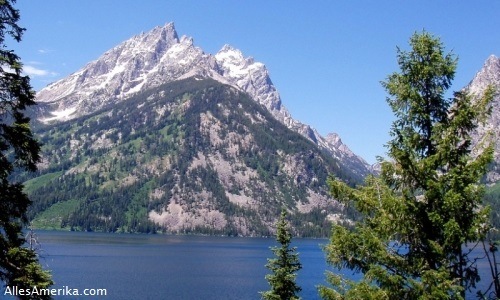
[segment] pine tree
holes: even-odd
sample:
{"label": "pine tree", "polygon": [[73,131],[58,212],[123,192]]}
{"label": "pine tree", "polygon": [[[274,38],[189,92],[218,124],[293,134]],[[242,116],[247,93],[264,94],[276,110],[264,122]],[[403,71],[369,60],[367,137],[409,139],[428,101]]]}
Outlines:
{"label": "pine tree", "polygon": [[40,146],[33,136],[29,124],[30,119],[24,115],[25,108],[35,104],[34,99],[28,76],[22,76],[22,65],[18,56],[11,50],[6,49],[5,41],[6,35],[19,43],[24,29],[17,25],[19,18],[19,11],[13,7],[14,0],[0,0],[0,279],[6,286],[16,286],[20,288],[32,288],[36,284],[40,289],[51,285],[52,281],[48,272],[43,270],[39,264],[35,252],[22,246],[25,241],[21,230],[26,223],[26,211],[31,202],[23,191],[23,184],[10,182],[10,176],[16,168],[32,171],[36,171],[36,164],[39,160],[39,154]]}
{"label": "pine tree", "polygon": [[359,283],[348,280],[339,275],[329,274],[328,278],[333,287],[320,287],[320,294],[325,299],[464,299],[467,288],[474,287],[479,278],[475,262],[465,245],[479,241],[484,238],[489,210],[481,205],[484,189],[480,182],[492,157],[492,149],[486,140],[473,149],[470,135],[480,122],[484,120],[489,112],[488,105],[493,97],[493,90],[489,89],[483,96],[478,97],[457,91],[451,99],[444,98],[446,91],[450,88],[455,72],[457,60],[451,53],[445,54],[443,45],[439,39],[426,32],[414,34],[410,40],[411,51],[407,52],[398,49],[398,62],[401,72],[390,75],[383,84],[389,95],[387,100],[396,117],[391,130],[392,140],[387,144],[390,161],[383,162],[381,177],[367,177],[364,186],[354,189],[339,181],[333,180],[329,182],[332,194],[346,204],[353,203],[363,218],[352,231],[338,226],[334,226],[330,242],[326,249],[328,262],[339,268],[347,268],[364,273]]}
{"label": "pine tree", "polygon": [[272,273],[265,276],[271,287],[271,290],[261,293],[262,298],[268,300],[285,300],[300,299],[297,294],[302,289],[296,284],[295,280],[298,273],[295,273],[301,269],[301,264],[298,258],[298,253],[296,253],[296,247],[290,247],[291,241],[291,234],[288,228],[288,224],[286,220],[286,211],[282,210],[279,221],[277,223],[277,241],[281,246],[271,248],[276,258],[268,259],[266,266]]}

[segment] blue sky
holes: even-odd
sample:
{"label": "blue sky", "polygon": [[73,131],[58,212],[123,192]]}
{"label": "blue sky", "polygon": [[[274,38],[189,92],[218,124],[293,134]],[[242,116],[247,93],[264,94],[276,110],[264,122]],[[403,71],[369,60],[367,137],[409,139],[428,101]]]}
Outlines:
{"label": "blue sky", "polygon": [[416,31],[425,30],[441,38],[446,47],[458,56],[459,64],[452,90],[457,90],[468,84],[490,54],[500,56],[500,1],[308,1],[257,1],[215,0],[211,1],[121,0],[82,1],[50,0],[41,1],[18,0],[16,6],[21,12],[21,25],[27,29],[21,44],[9,44],[23,60],[25,71],[31,76],[33,87],[37,90],[80,69],[88,62],[96,59],[107,50],[132,36],[173,21],[180,36],[185,35],[194,37],[194,43],[208,53],[215,54],[225,44],[229,44],[266,65],[284,104],[295,118],[316,128],[322,135],[335,131],[351,149],[370,163],[375,163],[375,156],[384,155],[393,116],[385,100],[386,94],[379,82],[396,70],[396,45],[407,50],[408,38]]}

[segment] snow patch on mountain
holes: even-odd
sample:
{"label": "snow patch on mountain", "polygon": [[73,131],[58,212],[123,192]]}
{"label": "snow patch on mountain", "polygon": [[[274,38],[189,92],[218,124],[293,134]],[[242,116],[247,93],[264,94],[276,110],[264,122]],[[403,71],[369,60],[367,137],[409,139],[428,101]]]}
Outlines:
{"label": "snow patch on mountain", "polygon": [[43,119],[44,122],[49,122],[55,120],[65,120],[69,119],[72,114],[76,112],[76,108],[75,107],[71,107],[71,108],[64,109],[59,111],[54,111],[50,113],[54,116]]}

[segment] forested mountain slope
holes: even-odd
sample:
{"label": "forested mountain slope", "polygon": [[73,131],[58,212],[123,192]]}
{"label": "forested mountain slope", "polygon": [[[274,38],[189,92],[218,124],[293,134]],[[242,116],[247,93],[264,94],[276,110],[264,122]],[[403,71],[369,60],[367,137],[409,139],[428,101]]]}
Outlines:
{"label": "forested mountain slope", "polygon": [[[325,181],[330,174],[352,182],[359,182],[360,177],[301,135],[289,129],[273,117],[265,107],[251,99],[249,95],[235,88],[213,80],[195,76],[149,89],[123,101],[106,106],[96,112],[52,125],[39,123],[35,127],[43,145],[43,159],[38,176],[26,182],[26,189],[34,203],[31,212],[37,226],[106,231],[145,232],[161,231],[173,233],[197,233],[243,235],[270,235],[281,207],[287,207],[292,218],[295,233],[304,236],[328,235],[328,220],[342,221],[345,210],[327,194]],[[44,111],[43,103],[38,109]]]}

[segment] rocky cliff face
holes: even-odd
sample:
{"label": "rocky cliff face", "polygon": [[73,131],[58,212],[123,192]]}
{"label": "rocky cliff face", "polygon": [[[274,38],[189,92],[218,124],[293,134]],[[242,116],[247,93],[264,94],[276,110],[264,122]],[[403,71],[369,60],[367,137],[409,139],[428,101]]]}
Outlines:
{"label": "rocky cliff face", "polygon": [[468,92],[478,97],[480,97],[489,86],[496,88],[497,92],[491,105],[491,114],[483,126],[481,124],[473,136],[474,144],[475,145],[479,144],[483,139],[491,134],[492,140],[494,144],[494,162],[491,167],[490,171],[487,175],[487,182],[492,183],[500,181],[500,98],[500,59],[492,54],[486,61],[482,69],[478,72],[470,83],[465,88]]}
{"label": "rocky cliff face", "polygon": [[370,172],[369,165],[360,157],[356,155],[338,138],[324,138],[315,129],[294,119],[282,104],[279,93],[270,78],[265,65],[243,55],[239,50],[226,45],[215,55],[207,54],[193,44],[193,39],[185,36],[179,38],[172,22],[162,27],[157,27],[149,32],[135,36],[103,54],[102,56],[68,77],[52,84],[41,90],[37,95],[38,101],[45,104],[46,109],[41,119],[45,123],[56,123],[92,113],[109,105],[123,100],[139,92],[169,82],[195,76],[214,79],[224,84],[228,84],[247,93],[257,102],[264,106],[278,120],[289,128],[299,133],[333,156],[343,165],[351,169],[359,179]]}

